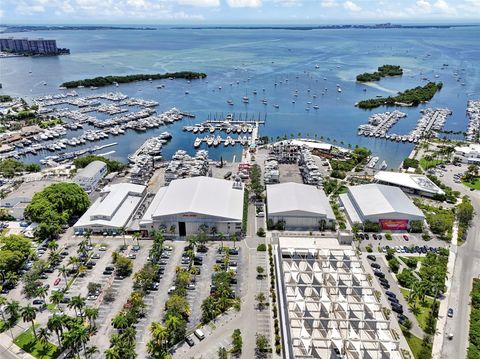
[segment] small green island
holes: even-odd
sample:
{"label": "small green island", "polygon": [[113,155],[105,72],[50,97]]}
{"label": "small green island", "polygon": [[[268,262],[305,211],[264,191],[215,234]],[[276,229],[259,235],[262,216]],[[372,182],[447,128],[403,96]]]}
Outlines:
{"label": "small green island", "polygon": [[189,80],[200,79],[207,77],[205,73],[192,72],[188,71],[183,71],[181,72],[159,74],[139,74],[120,76],[108,76],[91,78],[80,80],[64,82],[61,86],[67,88],[76,88],[81,86],[88,87],[94,86],[95,87],[109,86],[114,84],[127,83],[138,81],[144,81],[164,79],[185,79]]}
{"label": "small green island", "polygon": [[393,76],[399,76],[403,75],[403,70],[400,66],[394,65],[383,65],[378,67],[377,71],[372,73],[367,72],[362,74],[357,75],[356,80],[359,82],[366,82],[379,81],[382,77]]}
{"label": "small green island", "polygon": [[421,103],[431,100],[437,91],[440,91],[443,85],[441,82],[437,83],[433,82],[430,82],[424,86],[419,86],[412,89],[408,89],[403,92],[397,93],[399,94],[395,96],[383,97],[372,99],[365,100],[358,102],[358,107],[364,109],[370,109],[378,107],[383,105],[388,106],[417,106]]}

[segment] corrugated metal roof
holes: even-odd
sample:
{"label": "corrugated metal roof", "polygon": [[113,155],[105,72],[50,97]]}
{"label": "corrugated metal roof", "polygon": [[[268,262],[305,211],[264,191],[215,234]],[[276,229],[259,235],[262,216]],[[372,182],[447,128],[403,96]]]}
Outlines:
{"label": "corrugated metal roof", "polygon": [[413,203],[400,188],[396,187],[378,184],[367,184],[365,185],[352,186],[348,187],[350,197],[355,203],[364,216],[378,215],[388,213],[396,213],[414,216],[424,217],[422,211],[413,204]]}
{"label": "corrugated metal roof", "polygon": [[287,214],[289,212],[299,212],[310,213],[318,215],[322,215],[329,219],[336,219],[329,202],[323,190],[314,186],[290,182],[289,183],[285,183],[270,185],[267,186],[267,202],[268,214],[271,215]]}
{"label": "corrugated metal roof", "polygon": [[243,216],[243,189],[233,189],[233,181],[200,176],[196,177],[174,180],[167,187],[160,189],[142,220],[147,222],[160,217],[188,213],[192,213],[222,218],[228,220],[241,221]]}

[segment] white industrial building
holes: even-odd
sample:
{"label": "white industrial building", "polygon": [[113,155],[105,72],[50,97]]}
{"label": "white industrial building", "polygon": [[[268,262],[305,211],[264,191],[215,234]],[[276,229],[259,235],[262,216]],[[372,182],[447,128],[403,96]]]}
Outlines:
{"label": "white industrial building", "polygon": [[81,187],[88,193],[92,192],[97,188],[98,184],[103,177],[107,174],[107,167],[105,162],[101,161],[93,161],[84,168],[79,170],[72,181],[77,184]]}
{"label": "white industrial building", "polygon": [[155,230],[163,230],[176,236],[184,236],[201,232],[209,234],[222,233],[227,236],[241,231],[242,220],[243,216],[244,188],[241,182],[201,176],[174,180],[166,187],[160,188],[140,222],[140,228],[145,234]]}
{"label": "white industrial building", "polygon": [[421,210],[417,207],[412,202],[400,188],[379,184],[365,184],[367,185],[350,186],[347,193],[339,195],[340,200],[351,223],[363,223],[367,222],[378,223],[381,229],[386,230],[404,230],[408,229],[411,221],[424,221],[424,215]]}
{"label": "white industrial building", "polygon": [[458,158],[461,162],[471,164],[480,164],[480,144],[470,144],[467,146],[461,146],[455,147],[455,157]]}
{"label": "white industrial building", "polygon": [[335,219],[330,203],[323,190],[314,186],[290,182],[267,186],[267,217],[270,222],[276,223],[279,221],[285,221],[285,229],[290,230],[318,230],[322,225],[325,230],[330,226]]}
{"label": "white industrial building", "polygon": [[127,183],[120,183],[106,186],[102,190],[99,198],[95,201],[74,226],[75,233],[82,233],[86,230],[89,229],[96,233],[118,234],[121,227],[127,227],[128,223],[145,196],[146,190],[145,186]]}
{"label": "white industrial building", "polygon": [[405,192],[430,197],[437,195],[443,195],[445,192],[427,177],[428,176],[409,173],[403,173],[387,171],[379,171],[374,177],[375,181],[380,184],[384,184],[392,186],[396,186],[400,188]]}
{"label": "white industrial building", "polygon": [[407,343],[398,339],[390,326],[390,321],[383,312],[381,300],[375,296],[375,289],[369,281],[366,269],[351,247],[326,248],[324,244],[312,239],[306,239],[302,242],[281,238],[275,249],[275,256],[277,272],[278,296],[284,353],[285,359],[303,358],[307,359],[322,358],[368,358],[401,359],[400,344],[408,351]]}

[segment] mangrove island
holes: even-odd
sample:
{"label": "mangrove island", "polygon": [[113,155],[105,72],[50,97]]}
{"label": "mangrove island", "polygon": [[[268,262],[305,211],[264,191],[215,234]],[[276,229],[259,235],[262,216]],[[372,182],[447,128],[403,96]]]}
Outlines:
{"label": "mangrove island", "polygon": [[358,107],[364,109],[370,109],[378,107],[383,105],[388,106],[416,106],[421,103],[429,101],[434,96],[437,91],[441,90],[443,85],[441,82],[437,83],[433,82],[430,82],[424,86],[419,86],[412,89],[408,89],[403,92],[399,92],[397,96],[390,96],[386,98],[378,98],[360,101],[358,104]]}
{"label": "mangrove island", "polygon": [[394,65],[383,65],[378,67],[377,71],[372,73],[367,72],[362,74],[357,75],[356,80],[359,82],[366,82],[379,81],[382,77],[393,76],[400,76],[403,74],[403,70],[400,66]]}
{"label": "mangrove island", "polygon": [[181,72],[159,74],[139,74],[120,76],[113,76],[99,77],[73,81],[64,82],[61,86],[67,88],[76,88],[81,86],[86,87],[99,87],[122,83],[128,83],[138,81],[146,81],[164,79],[188,79],[186,80],[201,79],[208,76],[204,73],[193,72],[187,71],[183,71]]}

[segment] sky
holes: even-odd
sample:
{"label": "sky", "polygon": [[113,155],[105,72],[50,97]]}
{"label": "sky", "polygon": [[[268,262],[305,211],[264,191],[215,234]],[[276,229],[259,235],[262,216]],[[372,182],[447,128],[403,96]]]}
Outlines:
{"label": "sky", "polygon": [[221,24],[225,25],[240,24],[313,24],[387,22],[402,23],[422,22],[455,23],[476,23],[480,21],[480,0],[0,0],[0,24],[149,24],[153,25],[168,24],[206,24]]}

